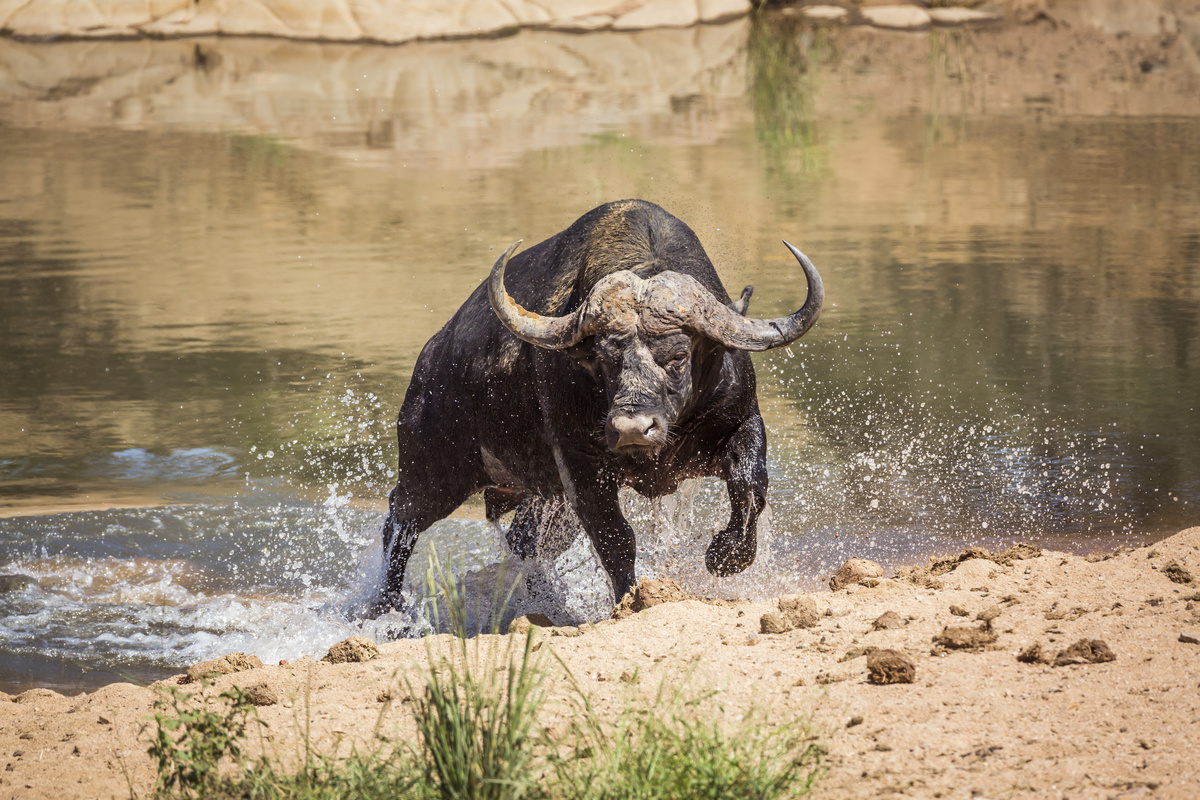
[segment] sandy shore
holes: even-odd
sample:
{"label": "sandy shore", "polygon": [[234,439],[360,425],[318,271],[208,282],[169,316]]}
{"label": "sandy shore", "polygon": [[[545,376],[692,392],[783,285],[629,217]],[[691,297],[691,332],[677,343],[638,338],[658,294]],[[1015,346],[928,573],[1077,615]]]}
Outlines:
{"label": "sandy shore", "polygon": [[[1150,546],[1101,558],[1050,552],[1018,560],[968,558],[941,575],[924,570],[836,591],[809,594],[818,611],[816,625],[779,634],[760,633],[760,617],[777,610],[775,602],[709,603],[694,599],[657,605],[621,620],[573,630],[538,631],[552,695],[563,698],[568,684],[549,652],[558,654],[599,708],[616,710],[633,694],[652,695],[661,683],[691,670],[689,689],[715,690],[729,720],[761,708],[771,724],[808,716],[830,750],[815,798],[851,798],[880,796],[947,797],[1194,798],[1200,788],[1200,643],[1200,553],[1200,526]],[[88,695],[66,697],[41,688],[0,700],[0,793],[6,798],[98,798],[147,794],[155,778],[143,729],[159,691],[117,683]],[[280,701],[258,709],[270,728],[267,746],[283,757],[292,752],[309,715],[313,745],[327,753],[371,746],[375,734],[415,738],[415,730],[402,695],[404,675],[418,680],[427,642],[410,640],[382,644],[380,656],[363,663],[296,662],[225,675],[212,688],[264,686]],[[912,684],[870,684],[864,647],[900,650],[916,664]],[[1099,640],[1115,654],[1114,662],[1059,665],[1019,662],[1018,654],[1037,643],[1049,660],[1079,640]],[[948,625],[987,633],[987,616],[996,641],[973,650],[936,645]],[[563,724],[567,707],[552,700],[543,721],[550,731]],[[877,619],[891,610],[899,617],[898,627],[874,630]]]}

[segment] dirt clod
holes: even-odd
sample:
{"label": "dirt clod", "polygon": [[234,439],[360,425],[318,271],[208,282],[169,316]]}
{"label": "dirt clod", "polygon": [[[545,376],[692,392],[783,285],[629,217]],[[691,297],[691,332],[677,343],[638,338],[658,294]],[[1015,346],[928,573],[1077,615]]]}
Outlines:
{"label": "dirt clod", "polygon": [[883,575],[882,567],[875,562],[866,559],[856,558],[851,558],[842,565],[830,579],[829,583],[831,591],[837,591],[851,584],[859,584],[868,579],[879,578]]}
{"label": "dirt clod", "polygon": [[235,673],[260,668],[264,665],[258,657],[240,652],[234,652],[216,659],[197,663],[188,669],[186,676],[179,682],[184,684],[198,681],[204,678]]}
{"label": "dirt clod", "polygon": [[1027,560],[1040,558],[1042,554],[1042,550],[1036,546],[1025,543],[1016,543],[1007,548],[1002,552],[990,558],[1003,566],[1007,566],[1016,560]]}
{"label": "dirt clod", "polygon": [[816,603],[812,598],[802,595],[792,595],[779,598],[777,605],[782,615],[792,627],[803,629],[815,626],[820,618]]}
{"label": "dirt clod", "polygon": [[32,703],[57,699],[63,696],[52,690],[44,688],[34,688],[21,693],[17,695],[13,698],[13,702],[21,704]]}
{"label": "dirt clod", "polygon": [[1050,663],[1051,659],[1048,654],[1043,649],[1040,643],[1036,642],[1019,651],[1017,657],[1017,661],[1021,663]]}
{"label": "dirt clod", "polygon": [[902,627],[905,621],[894,611],[889,610],[876,619],[872,624],[872,629],[876,630],[893,629]]}
{"label": "dirt clod", "polygon": [[1189,584],[1193,582],[1193,577],[1189,571],[1181,564],[1176,561],[1171,561],[1162,568],[1162,573],[1171,581],[1178,584]]}
{"label": "dirt clod", "polygon": [[1116,656],[1106,643],[1102,640],[1095,639],[1091,640],[1081,639],[1066,649],[1059,652],[1052,664],[1057,667],[1076,664],[1101,663],[1115,661]]}
{"label": "dirt clod", "polygon": [[950,613],[955,616],[961,617],[965,617],[969,615],[968,611],[960,606],[956,605],[951,605],[949,608]]}
{"label": "dirt clod", "polygon": [[1051,621],[1066,620],[1070,621],[1075,620],[1089,613],[1089,609],[1083,607],[1077,606],[1070,609],[1060,608],[1056,601],[1044,614],[1044,618]]}
{"label": "dirt clod", "polygon": [[781,614],[774,612],[768,612],[763,614],[760,620],[760,632],[763,634],[781,634],[789,631],[793,628]]}
{"label": "dirt clod", "polygon": [[669,578],[660,579],[643,579],[634,591],[627,593],[613,611],[610,618],[620,620],[651,607],[665,603],[693,599],[675,581]]}
{"label": "dirt clod", "polygon": [[937,558],[930,558],[924,567],[908,568],[897,570],[897,575],[905,577],[916,585],[925,585],[931,588],[941,588],[931,579],[935,576],[944,575],[953,571],[963,562],[975,559],[984,559],[1001,566],[1011,566],[1014,561],[1038,558],[1042,555],[1041,549],[1035,546],[1018,542],[999,553],[993,554],[983,547],[969,547],[956,556]]}
{"label": "dirt clod", "polygon": [[1000,615],[1000,609],[998,605],[992,605],[977,614],[976,619],[988,624],[990,627],[990,623]]}
{"label": "dirt clod", "polygon": [[531,613],[515,619],[510,623],[507,633],[522,636],[526,635],[531,627],[548,628],[552,627],[553,623],[549,618],[542,614],[538,613]]}
{"label": "dirt clod", "polygon": [[377,646],[367,638],[359,636],[352,636],[332,646],[326,656],[321,660],[330,663],[351,663],[368,661],[378,656],[380,652]]}
{"label": "dirt clod", "polygon": [[260,682],[242,688],[243,695],[248,702],[255,706],[268,706],[273,705],[279,702],[279,696],[275,689],[265,682]]}
{"label": "dirt clod", "polygon": [[852,648],[844,653],[838,660],[839,664],[853,659],[864,656],[868,656],[880,648],[873,646],[859,646]]}
{"label": "dirt clod", "polygon": [[934,644],[947,649],[972,650],[979,650],[997,641],[997,635],[991,631],[990,626],[986,623],[981,627],[963,626],[946,626],[942,633],[933,638]]}
{"label": "dirt clod", "polygon": [[869,675],[869,682],[878,685],[882,685],[903,683],[910,684],[915,681],[916,668],[914,662],[902,652],[890,649],[874,650],[867,657],[867,667]]}

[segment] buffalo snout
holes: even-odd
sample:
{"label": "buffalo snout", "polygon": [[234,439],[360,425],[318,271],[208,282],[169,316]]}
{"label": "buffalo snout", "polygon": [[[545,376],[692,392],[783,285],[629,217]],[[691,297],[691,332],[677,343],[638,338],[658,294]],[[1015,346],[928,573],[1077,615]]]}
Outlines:
{"label": "buffalo snout", "polygon": [[609,415],[606,426],[606,443],[610,450],[619,451],[626,449],[634,450],[649,449],[657,449],[665,443],[667,426],[664,420],[657,415],[644,413],[624,413]]}

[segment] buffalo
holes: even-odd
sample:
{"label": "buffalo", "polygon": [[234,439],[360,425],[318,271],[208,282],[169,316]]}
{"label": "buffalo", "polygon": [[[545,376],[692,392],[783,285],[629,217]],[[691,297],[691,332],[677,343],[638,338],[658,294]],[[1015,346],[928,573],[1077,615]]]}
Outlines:
{"label": "buffalo", "polygon": [[722,578],[743,571],[754,561],[757,550],[756,522],[767,501],[766,436],[756,397],[756,378],[749,352],[782,347],[800,338],[816,321],[823,303],[822,280],[809,258],[785,241],[807,278],[807,299],[797,312],[774,320],[745,317],[752,286],[732,302],[693,230],[653,202],[626,199],[592,209],[565,230],[513,256],[520,240],[498,258],[486,283],[479,286],[441,330],[428,341],[418,359],[398,418],[398,473],[382,535],[386,562],[382,605],[400,607],[405,568],[421,532],[482,490],[488,519],[516,512],[506,535],[511,550],[523,558],[557,556],[582,528],[609,578],[615,602],[635,587],[636,535],[620,509],[617,490],[626,485],[650,499],[672,493],[684,478],[712,476],[725,480],[732,509],[728,525],[714,536],[706,552],[706,569]]}

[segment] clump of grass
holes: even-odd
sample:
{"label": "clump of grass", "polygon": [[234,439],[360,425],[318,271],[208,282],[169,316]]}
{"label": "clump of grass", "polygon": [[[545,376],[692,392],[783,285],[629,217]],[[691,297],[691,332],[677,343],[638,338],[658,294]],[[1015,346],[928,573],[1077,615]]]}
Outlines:
{"label": "clump of grass", "polygon": [[416,800],[432,800],[436,796],[428,787],[421,772],[411,758],[393,750],[380,750],[363,754],[355,750],[347,758],[331,758],[315,756],[295,772],[283,772],[264,760],[258,769],[249,769],[242,775],[225,780],[211,793],[203,796],[215,800],[381,800],[397,798]]}
{"label": "clump of grass", "polygon": [[823,771],[819,762],[826,751],[799,722],[770,729],[758,715],[751,715],[729,730],[722,725],[724,714],[711,695],[686,698],[681,688],[668,695],[663,684],[651,704],[630,703],[613,723],[599,716],[581,691],[578,695],[583,706],[572,727],[573,740],[567,756],[553,759],[558,784],[550,796],[567,800],[677,800],[684,797],[705,800],[771,800],[784,797],[799,797],[809,792]]}
{"label": "clump of grass", "polygon": [[187,693],[176,687],[168,687],[155,705],[155,731],[148,752],[158,763],[158,782],[156,787],[160,794],[171,797],[208,797],[216,793],[221,783],[219,770],[222,760],[227,758],[244,769],[242,749],[247,727],[252,721],[261,724],[254,707],[239,688],[234,687],[215,696],[205,694],[203,683],[200,692]]}
{"label": "clump of grass", "polygon": [[470,654],[465,639],[456,639],[462,643],[460,652],[431,659],[422,693],[410,690],[415,698],[415,719],[422,742],[426,781],[442,800],[516,800],[524,795],[532,783],[530,767],[535,743],[535,718],[543,700],[542,685],[544,674],[533,662],[534,631],[528,631],[519,660],[509,651],[499,666],[482,665],[477,654]]}
{"label": "clump of grass", "polygon": [[[534,658],[534,630],[528,631],[519,660],[515,656],[513,644],[517,637],[467,636],[464,600],[453,578],[439,570],[440,584],[451,618],[451,628],[455,636],[449,653],[436,653],[430,644],[423,691],[417,692],[409,685],[410,694],[415,698],[415,719],[422,742],[427,782],[443,800],[515,800],[525,794],[532,782],[530,767],[533,755],[535,719],[545,697],[541,688],[546,674]],[[501,615],[493,612],[493,635]],[[493,604],[500,607],[499,596]]]}

